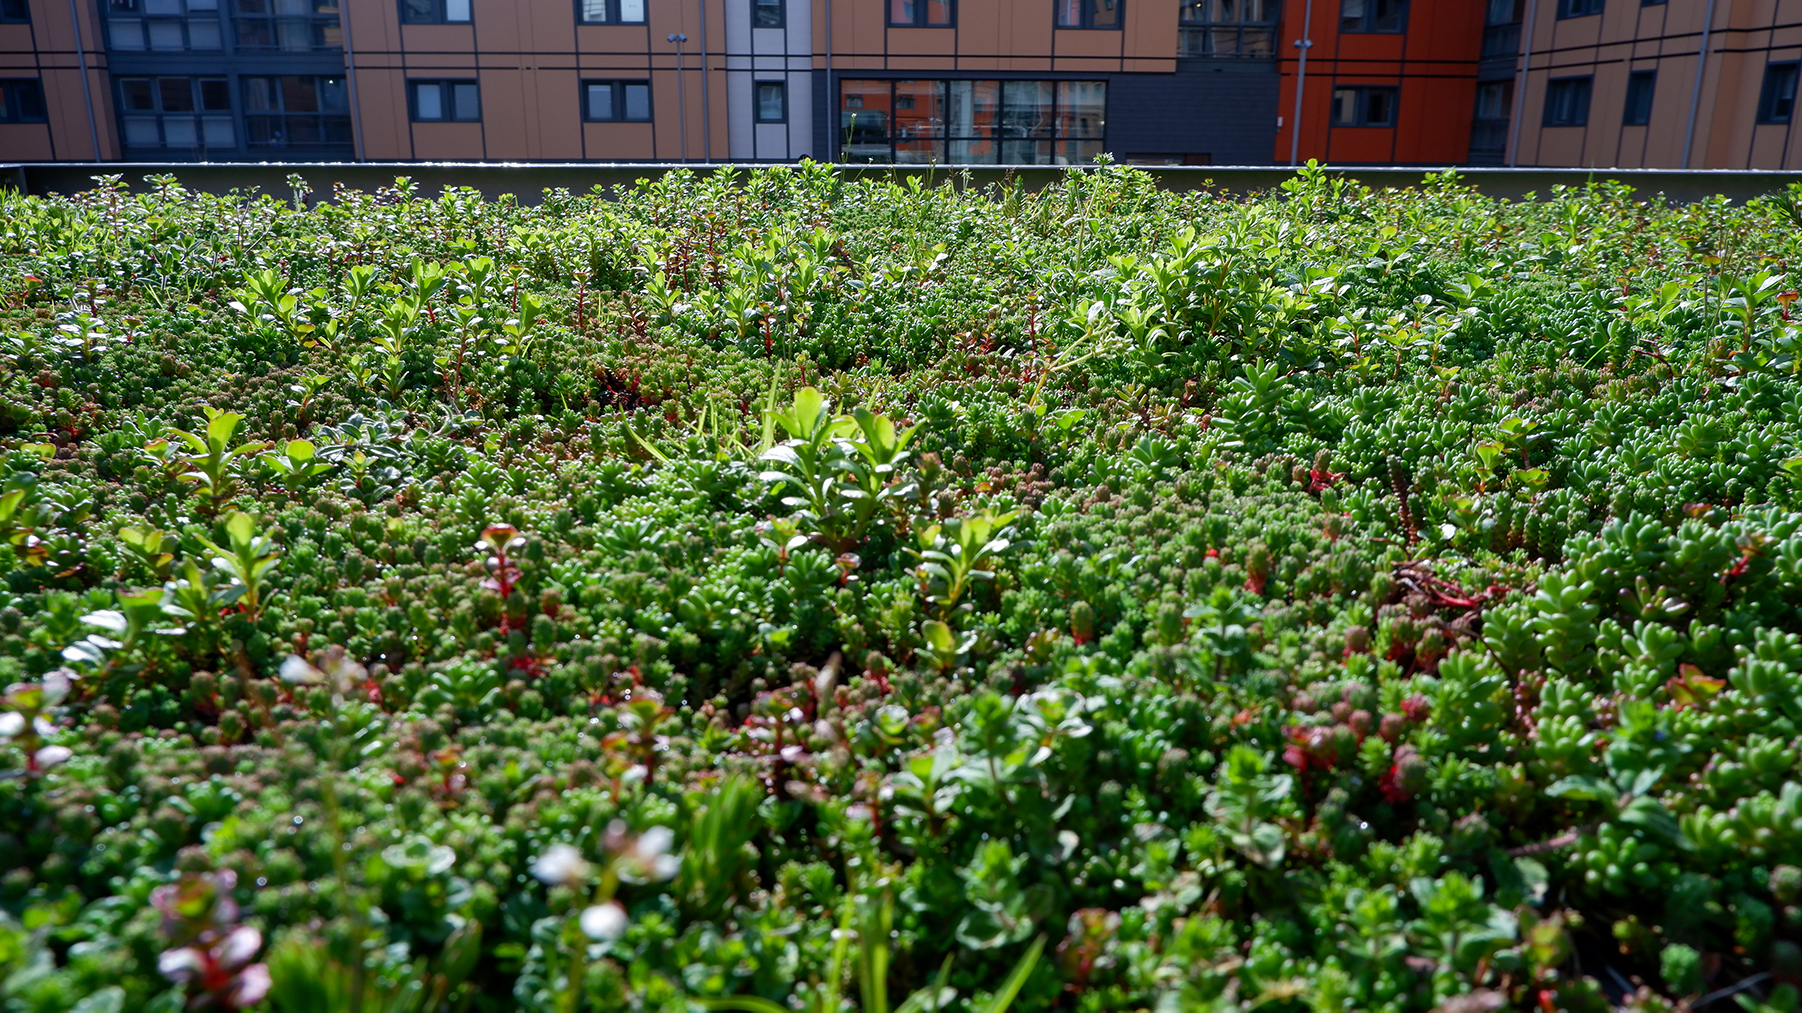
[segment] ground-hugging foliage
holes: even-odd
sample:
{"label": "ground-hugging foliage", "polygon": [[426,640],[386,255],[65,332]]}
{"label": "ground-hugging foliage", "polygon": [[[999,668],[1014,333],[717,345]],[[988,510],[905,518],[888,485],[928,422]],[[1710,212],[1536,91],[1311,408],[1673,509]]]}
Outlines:
{"label": "ground-hugging foliage", "polygon": [[396,187],[317,202],[102,185],[75,199],[0,198],[0,686],[0,1002],[6,1010],[830,1010],[1664,1010],[1731,987],[1747,1009],[1789,1010],[1802,967],[1802,367],[1792,310],[1799,207],[1791,197],[1670,207],[1606,185],[1518,204],[1484,199],[1447,177],[1412,191],[1369,192],[1312,169],[1264,198],[1164,193],[1134,170],[1080,171],[1046,192],[844,180],[811,165],[700,179],[679,172],[611,198],[554,192],[538,207]]}

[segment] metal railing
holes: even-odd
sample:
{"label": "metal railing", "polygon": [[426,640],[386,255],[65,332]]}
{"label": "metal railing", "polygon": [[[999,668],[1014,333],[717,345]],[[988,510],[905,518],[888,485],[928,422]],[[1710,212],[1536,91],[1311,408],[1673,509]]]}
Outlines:
{"label": "metal railing", "polygon": [[[96,176],[119,176],[135,190],[149,190],[148,177],[171,176],[191,190],[212,193],[257,190],[287,199],[290,174],[305,179],[315,198],[328,199],[337,185],[366,192],[392,186],[398,177],[409,177],[422,194],[448,187],[471,187],[492,199],[508,193],[528,204],[539,202],[550,188],[579,193],[625,187],[678,170],[707,175],[724,170],[744,175],[754,166],[656,163],[451,163],[437,162],[335,163],[271,162],[55,163],[0,165],[0,184],[34,194],[71,194],[94,189]],[[1609,181],[1627,184],[1643,195],[1682,203],[1720,196],[1741,200],[1767,195],[1802,179],[1802,170],[1704,170],[1352,166],[1330,168],[1331,173],[1374,188],[1418,186],[1428,175],[1455,170],[1461,182],[1490,197],[1517,199],[1529,194],[1547,198],[1554,187]],[[1022,166],[844,165],[835,169],[846,181],[922,179],[926,184],[982,188],[998,184],[1037,189],[1061,184],[1070,172],[1095,171],[1093,167]],[[1295,177],[1295,169],[1282,166],[1153,166],[1134,169],[1149,173],[1161,187],[1174,191],[1209,190],[1246,194],[1268,191]]]}
{"label": "metal railing", "polygon": [[1179,57],[1192,58],[1248,57],[1267,58],[1273,56],[1275,40],[1275,29],[1273,25],[1212,25],[1204,26],[1186,25],[1179,28]]}
{"label": "metal railing", "polygon": [[1518,57],[1521,34],[1521,26],[1518,22],[1486,27],[1482,38],[1480,58],[1486,60]]}

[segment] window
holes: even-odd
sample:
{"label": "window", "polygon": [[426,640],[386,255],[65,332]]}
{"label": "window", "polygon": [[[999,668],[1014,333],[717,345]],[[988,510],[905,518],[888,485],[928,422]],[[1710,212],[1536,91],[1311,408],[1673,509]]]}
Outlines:
{"label": "window", "polygon": [[753,26],[760,28],[780,28],[785,26],[785,0],[752,0]]}
{"label": "window", "polygon": [[1390,127],[1395,125],[1397,89],[1390,87],[1338,87],[1334,89],[1332,105],[1332,125],[1358,127]]}
{"label": "window", "polygon": [[1656,71],[1637,71],[1630,74],[1629,78],[1623,115],[1623,125],[1643,126],[1649,123],[1656,79]]}
{"label": "window", "polygon": [[1542,126],[1586,126],[1592,86],[1592,78],[1586,76],[1551,80],[1548,85]]}
{"label": "window", "polygon": [[1276,0],[1184,0],[1179,9],[1179,55],[1186,57],[1269,57],[1273,54],[1277,8]]}
{"label": "window", "polygon": [[757,81],[755,88],[755,121],[759,123],[784,123],[787,119],[786,87],[784,82],[776,81]]}
{"label": "window", "polygon": [[584,81],[584,116],[588,121],[603,122],[647,122],[651,121],[650,90],[648,81]]}
{"label": "window", "polygon": [[413,120],[421,122],[454,121],[474,122],[481,120],[478,82],[470,80],[446,80],[442,81],[409,81]]}
{"label": "window", "polygon": [[237,146],[229,85],[224,77],[145,77],[118,79],[123,144],[129,148],[159,148],[192,150],[231,149]]}
{"label": "window", "polygon": [[0,0],[0,23],[28,23],[30,19],[28,0]]}
{"label": "window", "polygon": [[345,80],[340,77],[291,76],[243,77],[245,120],[248,147],[255,149],[295,148],[350,148],[352,139]]}
{"label": "window", "polygon": [[47,111],[42,83],[36,79],[0,79],[0,122],[10,123],[47,122]]}
{"label": "window", "polygon": [[1558,0],[1557,17],[1561,19],[1598,15],[1602,13],[1605,0]]}
{"label": "window", "polygon": [[1521,21],[1521,0],[1488,0],[1485,23],[1488,27],[1515,23]]}
{"label": "window", "polygon": [[1342,0],[1340,31],[1348,33],[1399,33],[1406,30],[1406,0]]}
{"label": "window", "polygon": [[1666,0],[1641,0],[1641,6],[1646,7],[1666,4]]}
{"label": "window", "polygon": [[418,24],[468,23],[472,21],[471,0],[401,0],[401,19],[403,23]]}
{"label": "window", "polygon": [[235,45],[239,50],[299,52],[342,49],[343,37],[339,14],[339,0],[234,0]]}
{"label": "window", "polygon": [[118,51],[175,51],[190,50],[209,51],[222,49],[222,33],[217,0],[107,0],[108,36],[111,48]]}
{"label": "window", "polygon": [[898,80],[846,80],[841,82],[840,159],[852,162],[1031,164],[1079,164],[1091,161],[1104,150],[1106,82],[1097,81]]}
{"label": "window", "polygon": [[1484,164],[1498,164],[1505,151],[1512,104],[1513,80],[1478,83],[1470,149],[1473,162]]}
{"label": "window", "polygon": [[1055,0],[1057,11],[1057,26],[1061,28],[1102,29],[1117,29],[1121,27],[1121,6],[1124,0]]}
{"label": "window", "polygon": [[1757,122],[1768,124],[1790,123],[1794,109],[1798,80],[1798,62],[1768,64],[1766,68],[1758,108]]}
{"label": "window", "polygon": [[585,24],[641,24],[646,21],[645,0],[577,0],[577,22]]}
{"label": "window", "polygon": [[894,26],[913,26],[934,27],[949,26],[953,24],[953,0],[887,0],[889,13],[889,25]]}
{"label": "window", "polygon": [[1475,118],[1479,120],[1508,119],[1513,81],[1498,81],[1478,84]]}

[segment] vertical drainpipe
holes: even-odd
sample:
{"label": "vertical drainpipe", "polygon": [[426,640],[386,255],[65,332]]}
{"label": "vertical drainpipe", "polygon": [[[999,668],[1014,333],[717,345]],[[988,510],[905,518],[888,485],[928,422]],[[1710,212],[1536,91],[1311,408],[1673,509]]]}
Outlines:
{"label": "vertical drainpipe", "polygon": [[1703,86],[1710,36],[1715,9],[1715,0],[1709,0],[1706,11],[1705,22],[1701,38],[1697,69],[1687,123],[1681,168],[1686,169],[1690,168],[1692,146],[1699,108],[1700,94]]}
{"label": "vertical drainpipe", "polygon": [[1511,123],[1507,165],[1514,168],[1518,161],[1518,152],[1522,120],[1524,116],[1524,107],[1528,69],[1531,53],[1538,0],[1529,0],[1526,23],[1520,47],[1519,68],[1517,72],[1515,102]]}
{"label": "vertical drainpipe", "polygon": [[102,161],[94,104],[82,37],[76,0],[70,0],[71,23],[77,53],[91,141],[96,162]]}
{"label": "vertical drainpipe", "polygon": [[826,124],[830,154],[826,155],[825,160],[831,163],[837,163],[840,159],[840,153],[838,149],[839,127],[839,117],[832,114],[838,111],[831,106],[834,97],[832,71],[832,0],[824,0],[825,8],[825,22],[824,69],[827,94]]}
{"label": "vertical drainpipe", "polygon": [[1294,45],[1300,50],[1292,124],[1292,139],[1289,163],[1292,167],[1298,163],[1299,142],[1305,83],[1305,76],[1308,54],[1313,44],[1310,37],[1311,31],[1311,22],[1312,0],[1307,0],[1304,10],[1304,23],[1301,37]]}
{"label": "vertical drainpipe", "polygon": [[698,0],[700,21],[700,46],[701,54],[703,125],[703,148],[704,162],[712,164],[711,149],[711,129],[709,75],[709,55],[707,43],[707,15],[706,0]]}
{"label": "vertical drainpipe", "polygon": [[350,0],[339,0],[345,47],[348,97],[351,105],[353,134],[355,157],[358,162],[365,161],[364,141],[360,106],[357,89],[353,42],[348,8]]}

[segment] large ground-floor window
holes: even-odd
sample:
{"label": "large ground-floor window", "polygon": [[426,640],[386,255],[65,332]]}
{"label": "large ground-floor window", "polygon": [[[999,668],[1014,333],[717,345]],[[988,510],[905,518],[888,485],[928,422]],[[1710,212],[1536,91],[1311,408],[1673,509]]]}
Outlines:
{"label": "large ground-floor window", "polygon": [[957,164],[1076,164],[1090,161],[1104,150],[1106,99],[1106,81],[967,80],[850,80],[840,81],[839,152],[843,161]]}

